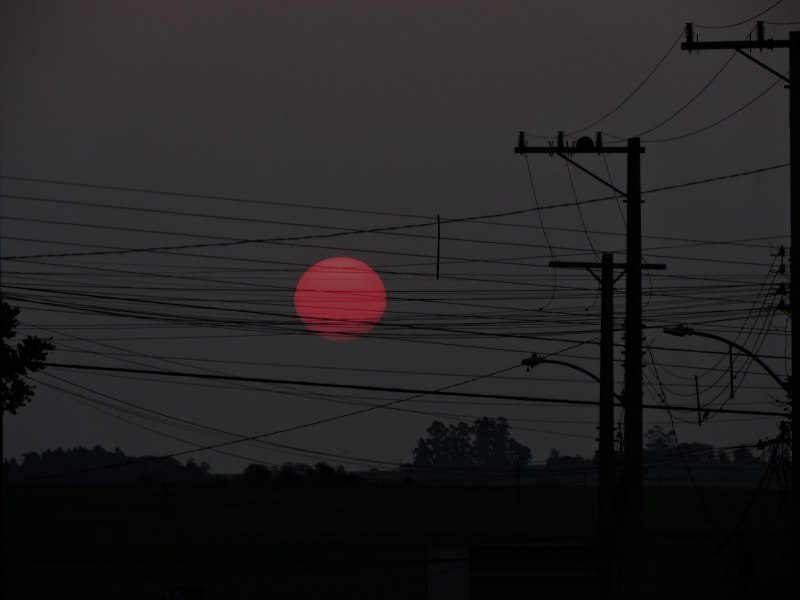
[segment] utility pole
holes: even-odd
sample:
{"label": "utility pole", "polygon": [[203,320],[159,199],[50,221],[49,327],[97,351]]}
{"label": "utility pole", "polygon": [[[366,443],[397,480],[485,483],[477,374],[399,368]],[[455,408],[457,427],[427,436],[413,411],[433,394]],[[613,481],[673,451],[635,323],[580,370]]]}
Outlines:
{"label": "utility pole", "polygon": [[[582,137],[573,146],[565,145],[563,133],[559,132],[556,145],[533,147],[527,145],[524,134],[520,132],[515,153],[522,154],[532,153],[557,155],[625,198],[627,203],[626,281],[625,360],[623,403],[625,408],[624,437],[625,442],[622,492],[620,498],[622,502],[621,525],[620,587],[623,600],[641,600],[643,596],[643,522],[642,499],[643,472],[642,457],[642,356],[641,259],[641,191],[640,156],[644,151],[638,138],[629,138],[626,147],[604,147],[599,132],[595,141],[588,137]],[[573,154],[627,154],[627,190],[623,192],[570,158]],[[613,365],[612,361],[611,372],[611,393],[613,399]],[[613,275],[612,280],[607,293],[613,294]],[[601,422],[606,419],[601,407]],[[611,416],[613,432],[613,411]]]}
{"label": "utility pole", "polygon": [[[616,469],[614,453],[614,326],[613,303],[614,267],[625,269],[625,263],[614,265],[612,253],[602,253],[602,263],[590,262],[552,261],[547,264],[551,268],[574,269],[585,269],[600,283],[601,289],[600,367],[600,391],[599,395],[598,444],[599,465],[598,488],[599,528],[602,541],[611,535],[612,512],[616,482]],[[601,269],[600,278],[593,270]]]}
{"label": "utility pole", "polygon": [[[599,597],[603,600],[615,600],[618,583],[616,562],[617,546],[614,507],[614,499],[617,481],[614,451],[614,312],[613,302],[614,266],[625,268],[625,264],[614,265],[612,253],[602,253],[602,263],[552,261],[547,265],[552,268],[585,269],[601,284],[600,394],[599,392],[598,446],[599,465],[598,470],[598,510],[599,556],[601,591]],[[602,270],[599,279],[594,271],[597,267]]]}
{"label": "utility pole", "polygon": [[639,138],[628,139],[627,170],[627,184],[626,291],[626,326],[623,394],[625,413],[624,419],[623,490],[622,540],[624,544],[625,559],[622,565],[622,597],[626,600],[642,599],[644,595],[643,574],[643,462],[642,367],[642,310],[641,287],[641,203],[640,144]]}
{"label": "utility pole", "polygon": [[[791,31],[788,40],[766,39],[763,20],[756,23],[756,39],[731,41],[716,41],[700,42],[695,39],[693,23],[686,23],[686,41],[681,44],[681,48],[690,52],[703,50],[732,49],[744,57],[789,83],[790,110],[789,119],[790,141],[790,222],[791,231],[790,262],[790,318],[792,326],[791,355],[790,398],[792,433],[792,518],[793,558],[795,573],[800,567],[798,563],[798,504],[797,433],[794,429],[793,410],[794,400],[800,393],[800,371],[797,361],[800,356],[800,338],[797,334],[800,320],[800,281],[796,281],[794,276],[800,260],[800,94],[792,93],[791,80],[800,81],[800,31]],[[746,52],[744,50],[772,50],[776,48],[788,48],[790,61],[789,79]],[[798,255],[798,261],[794,261],[796,251]],[[798,591],[795,583],[796,595]]]}

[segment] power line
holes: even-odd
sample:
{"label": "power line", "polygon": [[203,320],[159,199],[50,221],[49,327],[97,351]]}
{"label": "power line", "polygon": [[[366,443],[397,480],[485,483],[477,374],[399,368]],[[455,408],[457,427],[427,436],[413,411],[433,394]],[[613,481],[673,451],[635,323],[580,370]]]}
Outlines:
{"label": "power line", "polygon": [[[427,390],[395,387],[349,384],[268,378],[264,378],[154,370],[148,369],[136,369],[90,365],[55,363],[47,363],[46,368],[74,369],[101,372],[110,372],[153,375],[210,380],[244,381],[262,383],[274,383],[312,387],[331,387],[345,389],[415,394],[420,396],[425,395],[439,395],[468,398],[513,400],[523,402],[531,402],[589,406],[599,406],[599,401],[533,397],[499,394],[482,394],[450,391],[450,388],[469,382],[463,382],[437,390]],[[713,412],[760,416],[785,416],[784,413],[772,411],[757,411],[733,409],[708,409]],[[409,400],[405,398],[390,403],[318,421],[313,424],[325,423]],[[470,382],[489,377],[519,367],[515,365],[469,381]],[[666,410],[662,405],[643,405],[644,409]],[[676,407],[671,410],[695,411],[694,407]],[[293,427],[279,432],[294,431]],[[248,439],[256,439],[265,435],[259,435]]]}
{"label": "power line", "polygon": [[641,137],[659,128],[669,122],[680,114],[694,102],[698,98],[704,93],[726,68],[737,54],[733,52],[727,61],[722,66],[701,89],[684,104],[669,116],[664,119],[655,125],[643,131],[634,137]]}
{"label": "power line", "polygon": [[[253,436],[241,436],[233,440],[164,455],[148,457],[129,463],[105,466],[60,474],[64,475],[96,471],[138,464],[180,456],[203,450],[213,450],[249,441],[258,441],[265,438],[347,418],[410,401],[422,396],[431,395],[453,395],[459,393],[448,391],[456,387],[481,380],[519,367],[515,365],[434,390],[406,390],[395,388],[399,393],[412,393],[411,397],[395,400],[379,405],[373,405],[347,413],[334,416]],[[369,389],[370,386],[357,386],[341,384],[322,384],[311,382],[296,382],[289,380],[269,380],[262,378],[250,378],[211,374],[180,374],[176,372],[102,367],[86,365],[67,365],[55,363],[48,363],[47,367],[71,369],[82,369],[98,371],[145,374],[155,374],[176,377],[185,377],[210,380],[246,381],[264,383],[300,384],[311,387],[335,387],[349,389]],[[51,476],[27,479],[30,480],[51,478]],[[391,389],[372,387],[373,390]]]}
{"label": "power line", "polygon": [[594,121],[584,126],[569,133],[570,136],[595,126],[615,113],[625,105],[629,100],[635,96],[638,92],[658,70],[667,58],[683,36],[685,29],[681,31],[668,49],[646,76],[642,80],[621,102],[602,116]]}
{"label": "power line", "polygon": [[769,7],[750,17],[741,21],[735,23],[724,25],[695,25],[695,27],[706,29],[724,29],[736,27],[750,22],[772,10],[783,2],[783,0],[778,0],[773,4],[769,6]]}
{"label": "power line", "polygon": [[[201,248],[234,246],[258,243],[288,243],[306,240],[331,238],[357,234],[376,233],[431,226],[435,221],[429,223],[411,224],[365,229],[354,229],[328,234],[313,234],[301,236],[288,236],[277,238],[240,239],[224,242],[144,247],[140,248],[124,248],[102,251],[5,256],[2,260],[26,260],[37,258],[91,256],[193,249]],[[717,181],[747,176],[787,167],[790,163],[782,163],[776,165],[676,184],[643,190],[641,194],[651,194],[705,184]],[[573,208],[577,203],[573,201],[483,215],[442,220],[442,224],[469,222],[562,208]],[[604,201],[615,200],[617,196],[606,196],[578,201],[577,204],[582,205]],[[426,256],[412,253],[403,253],[410,256]],[[680,137],[653,141],[670,141]],[[245,260],[232,258],[230,260]]]}
{"label": "power line", "polygon": [[[650,143],[656,143],[669,142],[684,139],[706,131],[728,120],[747,108],[766,94],[782,81],[778,79],[760,93],[745,104],[722,118],[710,124],[683,134],[678,135],[665,138],[643,140],[643,142]],[[787,70],[784,75],[788,74]]]}

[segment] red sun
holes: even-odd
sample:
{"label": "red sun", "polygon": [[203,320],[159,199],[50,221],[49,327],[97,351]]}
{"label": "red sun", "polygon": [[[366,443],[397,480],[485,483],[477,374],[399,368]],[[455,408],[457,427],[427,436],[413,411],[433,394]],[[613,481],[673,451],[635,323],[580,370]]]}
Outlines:
{"label": "red sun", "polygon": [[365,262],[347,257],[336,257],[320,261],[307,270],[297,284],[294,297],[295,310],[307,329],[326,339],[339,341],[354,339],[372,330],[382,317],[386,302],[385,288],[379,276]]}

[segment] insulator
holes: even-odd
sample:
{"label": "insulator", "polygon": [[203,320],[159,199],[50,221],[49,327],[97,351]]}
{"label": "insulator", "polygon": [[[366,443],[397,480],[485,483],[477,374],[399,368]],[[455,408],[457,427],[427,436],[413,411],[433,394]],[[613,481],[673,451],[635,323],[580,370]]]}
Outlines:
{"label": "insulator", "polygon": [[[694,42],[694,32],[693,23],[686,23],[686,43],[690,45]],[[691,48],[688,49],[691,51]]]}
{"label": "insulator", "polygon": [[757,21],[756,25],[757,41],[760,42],[765,42],[765,32],[764,21]]}

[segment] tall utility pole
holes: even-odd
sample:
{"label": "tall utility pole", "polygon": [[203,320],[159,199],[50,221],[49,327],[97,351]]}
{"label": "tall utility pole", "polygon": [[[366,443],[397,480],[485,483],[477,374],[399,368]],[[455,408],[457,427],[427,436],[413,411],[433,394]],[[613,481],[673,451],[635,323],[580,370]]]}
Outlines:
{"label": "tall utility pole", "polygon": [[644,595],[643,582],[643,457],[642,370],[642,310],[641,287],[641,203],[640,142],[639,138],[628,139],[627,170],[627,184],[626,293],[626,326],[623,399],[625,411],[624,426],[623,508],[621,537],[624,544],[628,546],[623,548],[624,562],[621,566],[622,580],[622,597],[626,600],[642,599]]}
{"label": "tall utility pole", "polygon": [[[641,290],[641,197],[640,154],[644,152],[637,137],[629,139],[626,147],[604,147],[599,133],[595,142],[587,137],[580,138],[574,146],[565,145],[563,133],[559,132],[557,144],[537,147],[528,146],[522,131],[514,153],[523,154],[531,153],[557,155],[624,197],[627,203],[626,287],[625,360],[623,403],[625,408],[624,437],[625,443],[622,493],[620,572],[622,597],[626,600],[641,600],[643,596],[643,522],[642,499],[643,472],[642,457],[642,327]],[[575,154],[627,154],[627,190],[624,192],[569,158]]]}
{"label": "tall utility pole", "polygon": [[[796,269],[800,263],[800,94],[792,93],[791,80],[800,81],[800,31],[791,32],[788,40],[766,39],[763,20],[756,23],[756,39],[745,40],[700,42],[695,40],[693,23],[686,23],[686,41],[681,44],[681,48],[690,52],[703,50],[732,49],[744,57],[789,83],[786,87],[790,89],[790,112],[789,119],[790,141],[790,225],[791,229],[790,266],[790,317],[792,326],[791,355],[790,399],[792,428],[792,516],[793,558],[795,571],[799,568],[798,560],[798,504],[797,433],[794,429],[793,411],[794,399],[800,395],[800,370],[797,365],[800,354],[800,337],[797,333],[800,320],[800,281],[795,280]],[[790,61],[789,79],[755,58],[744,50],[772,50],[776,48],[788,48]],[[796,252],[798,260],[794,261]]]}
{"label": "tall utility pole", "polygon": [[[616,469],[614,453],[614,311],[613,301],[614,267],[625,269],[625,264],[614,264],[612,253],[602,253],[602,263],[592,262],[552,261],[548,263],[549,267],[567,269],[585,269],[597,280],[601,287],[600,368],[599,384],[598,453],[599,462],[598,477],[598,490],[599,528],[601,536],[601,552],[609,555],[607,542],[612,534],[612,514],[616,481]],[[601,269],[600,278],[593,270]]]}

